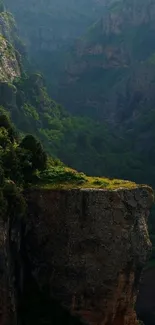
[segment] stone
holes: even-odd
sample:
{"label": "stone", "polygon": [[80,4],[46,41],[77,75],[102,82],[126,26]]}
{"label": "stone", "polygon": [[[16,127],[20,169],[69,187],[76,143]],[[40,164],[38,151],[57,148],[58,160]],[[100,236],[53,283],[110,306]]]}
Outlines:
{"label": "stone", "polygon": [[40,289],[48,286],[51,298],[56,300],[73,315],[79,315],[81,319],[91,325],[137,325],[137,320],[134,308],[138,287],[142,270],[151,252],[151,245],[146,222],[146,218],[152,202],[152,192],[147,187],[133,189],[121,189],[113,191],[101,190],[33,190],[26,194],[29,214],[28,219],[29,239],[26,243],[34,276]]}

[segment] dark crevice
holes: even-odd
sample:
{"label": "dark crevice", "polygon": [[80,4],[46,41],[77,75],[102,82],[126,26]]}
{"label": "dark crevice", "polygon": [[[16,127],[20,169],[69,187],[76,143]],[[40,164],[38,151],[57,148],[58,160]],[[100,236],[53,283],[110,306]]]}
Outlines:
{"label": "dark crevice", "polygon": [[[41,290],[40,289],[32,273],[32,269],[31,265],[26,249],[24,240],[24,236],[22,236],[21,244],[23,275],[23,284],[22,288],[18,285],[19,290],[18,291],[18,302],[19,300],[18,309],[18,313],[20,321],[17,324],[24,325],[81,325],[83,324],[80,318],[72,315],[56,301],[50,297],[49,291],[48,287]],[[19,264],[16,270],[16,277],[17,281],[20,278],[19,273]]]}

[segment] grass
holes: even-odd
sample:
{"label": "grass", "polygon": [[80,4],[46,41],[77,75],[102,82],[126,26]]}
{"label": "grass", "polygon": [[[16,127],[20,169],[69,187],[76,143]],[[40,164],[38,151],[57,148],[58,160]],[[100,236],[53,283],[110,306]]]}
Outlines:
{"label": "grass", "polygon": [[[93,177],[87,176],[83,173],[80,173],[75,170],[74,170],[63,165],[59,165],[57,166],[49,166],[48,169],[38,174],[38,178],[39,182],[38,181],[37,187],[49,189],[69,189],[86,188],[103,189],[107,189],[111,190],[112,189],[125,188],[132,189],[137,187],[136,183],[125,180],[109,179],[105,177]],[[141,185],[141,187],[145,186],[146,185]]]}

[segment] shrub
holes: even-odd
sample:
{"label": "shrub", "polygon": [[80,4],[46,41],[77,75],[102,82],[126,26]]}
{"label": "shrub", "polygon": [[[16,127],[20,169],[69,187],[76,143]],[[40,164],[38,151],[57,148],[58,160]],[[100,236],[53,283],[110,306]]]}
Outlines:
{"label": "shrub", "polygon": [[23,149],[30,151],[32,155],[31,154],[32,160],[31,159],[32,165],[32,169],[34,170],[38,169],[39,170],[43,170],[46,168],[47,162],[47,155],[44,150],[41,144],[35,137],[31,135],[27,135],[22,141],[20,145],[21,148],[25,148]]}
{"label": "shrub", "polygon": [[85,175],[82,173],[78,173],[64,167],[59,166],[59,167],[54,166],[56,167],[51,167],[47,170],[43,171],[40,175],[40,178],[42,182],[50,184],[51,183],[76,183],[81,184],[85,182]]}

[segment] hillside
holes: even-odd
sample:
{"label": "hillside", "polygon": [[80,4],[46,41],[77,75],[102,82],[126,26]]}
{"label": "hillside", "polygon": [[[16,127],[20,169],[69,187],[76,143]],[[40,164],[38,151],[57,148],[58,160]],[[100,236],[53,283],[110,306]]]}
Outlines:
{"label": "hillside", "polygon": [[[150,132],[151,123],[153,124],[154,113],[153,109],[147,116],[145,110],[141,119],[135,120],[127,127],[123,124],[118,130],[108,125],[107,122],[101,122],[95,121],[90,118],[74,117],[70,115],[64,108],[51,99],[47,92],[44,78],[39,74],[25,74],[21,66],[21,76],[12,79],[12,83],[1,80],[0,89],[1,93],[0,104],[10,112],[13,121],[20,132],[31,133],[39,138],[47,150],[53,157],[57,157],[70,166],[89,175],[102,176],[117,178],[130,179],[139,183],[148,183],[151,185],[155,185],[154,160],[154,143],[153,139],[154,135],[154,131]],[[14,37],[10,37],[10,33],[5,41],[13,47],[17,57],[22,57],[19,53],[19,45],[23,52],[22,42],[15,43],[17,32]],[[2,12],[1,16],[8,16],[7,12]],[[149,144],[150,145],[144,146],[144,141]]]}
{"label": "hillside", "polygon": [[[133,1],[123,0],[113,4],[110,8],[104,8],[104,16],[88,30],[86,34],[76,42],[76,46],[72,47],[69,53],[65,51],[65,56],[55,56],[55,64],[51,64],[47,57],[40,61],[39,67],[44,70],[43,65],[47,65],[48,76],[55,85],[57,101],[65,105],[66,109],[80,117],[72,116],[58,104],[50,98],[46,89],[49,84],[44,82],[40,74],[27,75],[13,82],[13,88],[7,90],[2,97],[0,104],[12,110],[12,119],[19,129],[25,132],[29,131],[38,136],[46,147],[49,153],[59,158],[72,167],[91,175],[104,175],[109,177],[130,179],[139,183],[148,183],[154,186],[155,182],[154,166],[155,162],[155,152],[154,141],[155,137],[154,124],[155,120],[154,106],[155,102],[154,91],[154,55],[155,51],[154,34],[155,25],[154,20],[155,10],[153,1],[146,2],[137,0]],[[19,6],[11,4],[19,20],[19,28],[23,34],[24,30],[31,39],[28,28],[24,29],[25,23],[22,16],[25,9],[24,2],[20,2]],[[35,17],[29,13],[32,9],[38,12],[42,8],[40,4],[33,8],[29,4],[26,18]],[[58,76],[57,66],[61,75],[61,81],[58,87],[56,78],[52,76]],[[39,21],[28,24],[32,31],[32,27],[37,28]],[[7,91],[11,92],[11,100],[8,104]],[[46,9],[41,16],[45,20]],[[49,5],[54,5],[54,2],[49,2]],[[48,39],[48,46],[52,43]],[[60,39],[55,34],[56,40]],[[61,59],[62,65],[58,66]],[[54,88],[49,89],[54,93]],[[79,116],[85,114],[85,118]],[[64,13],[62,5],[62,14]]]}

